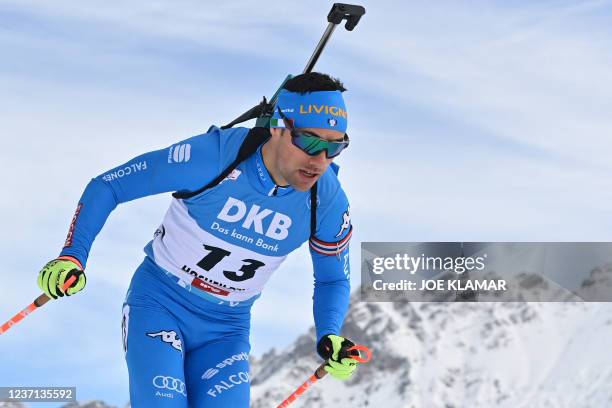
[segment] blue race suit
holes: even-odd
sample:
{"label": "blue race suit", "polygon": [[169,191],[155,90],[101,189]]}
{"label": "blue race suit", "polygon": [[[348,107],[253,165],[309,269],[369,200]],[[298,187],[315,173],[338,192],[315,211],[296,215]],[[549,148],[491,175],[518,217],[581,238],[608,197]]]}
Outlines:
{"label": "blue race suit", "polygon": [[[314,273],[313,313],[318,341],[324,334],[339,334],[348,307],[349,291],[349,242],[352,232],[347,198],[336,176],[337,168],[333,163],[318,181],[316,229],[311,236],[310,193],[276,185],[264,165],[260,147],[257,152],[241,163],[220,183],[190,198],[173,199],[163,221],[145,248],[146,258],[134,274],[123,309],[123,335],[130,380],[130,394],[132,407],[249,407],[249,349],[250,309],[273,271],[277,269],[289,253],[309,240]],[[214,128],[207,133],[190,138],[164,149],[144,154],[91,180],[81,197],[61,255],[74,256],[85,266],[91,245],[111,212],[120,203],[164,192],[193,192],[214,180],[234,159],[250,129],[242,128],[222,130]]]}

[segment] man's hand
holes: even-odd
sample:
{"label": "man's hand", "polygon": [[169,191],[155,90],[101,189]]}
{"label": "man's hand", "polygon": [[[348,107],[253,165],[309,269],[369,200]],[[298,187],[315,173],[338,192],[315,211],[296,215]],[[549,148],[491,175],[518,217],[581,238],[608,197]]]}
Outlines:
{"label": "man's hand", "polygon": [[327,360],[327,364],[324,369],[335,378],[342,380],[350,378],[357,367],[357,361],[350,356],[354,353],[358,354],[358,351],[351,352],[348,349],[356,345],[353,342],[343,337],[335,335],[326,335],[322,337],[317,346],[317,352],[323,359]]}
{"label": "man's hand", "polygon": [[[77,261],[67,257],[60,257],[47,263],[38,274],[38,286],[46,295],[53,299],[60,297],[72,295],[82,290],[86,284],[86,278],[81,266]],[[65,292],[63,287],[68,279],[73,276],[77,276],[77,279]]]}

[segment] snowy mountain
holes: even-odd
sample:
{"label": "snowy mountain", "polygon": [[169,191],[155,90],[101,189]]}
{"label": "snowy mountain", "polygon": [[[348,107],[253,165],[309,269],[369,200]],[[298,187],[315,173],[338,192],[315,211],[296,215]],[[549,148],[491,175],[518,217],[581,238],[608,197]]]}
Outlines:
{"label": "snowy mountain", "polygon": [[[343,329],[344,335],[359,343],[368,345],[374,353],[372,361],[361,366],[354,377],[344,383],[328,377],[321,380],[296,401],[295,407],[325,407],[340,406],[363,407],[513,407],[612,407],[612,303],[529,303],[525,302],[449,303],[411,303],[404,301],[372,303],[359,302],[358,294],[354,294],[350,312]],[[311,329],[286,350],[269,352],[252,363],[252,408],[275,407],[306,379],[320,363],[314,352],[314,330]],[[550,293],[544,295],[542,291],[553,291],[559,295],[559,300],[574,297],[549,282],[524,274],[520,283],[523,289],[532,288],[536,296],[550,297]],[[594,290],[593,281],[597,281],[598,290],[612,282],[612,269],[608,266],[594,272],[581,290]]]}
{"label": "snowy mountain", "polygon": [[583,281],[581,286],[577,292],[580,297],[587,299],[599,301],[605,301],[609,302],[612,301],[612,265],[608,264],[592,269],[589,278]]}

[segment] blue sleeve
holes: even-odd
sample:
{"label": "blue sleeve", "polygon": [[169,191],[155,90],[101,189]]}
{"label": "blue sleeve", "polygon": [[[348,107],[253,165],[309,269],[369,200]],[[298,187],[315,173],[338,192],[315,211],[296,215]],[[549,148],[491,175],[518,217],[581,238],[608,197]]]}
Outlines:
{"label": "blue sleeve", "polygon": [[309,241],[314,273],[313,311],[317,338],[317,342],[326,334],[339,334],[349,306],[350,289],[349,243],[352,233],[352,226],[350,220],[348,200],[344,192],[339,186],[327,207],[320,207],[317,216],[317,229],[315,235]]}
{"label": "blue sleeve", "polygon": [[[195,191],[213,180],[221,171],[223,151],[227,144],[236,144],[237,135],[245,135],[247,131],[242,131],[238,128],[220,136],[220,131],[216,129],[209,133],[190,138],[166,148],[141,155],[92,179],[83,192],[72,220],[64,247],[59,255],[76,257],[85,266],[93,241],[102,228],[108,217],[118,204],[139,198],[165,192],[184,191]],[[225,137],[232,140],[221,142]]]}

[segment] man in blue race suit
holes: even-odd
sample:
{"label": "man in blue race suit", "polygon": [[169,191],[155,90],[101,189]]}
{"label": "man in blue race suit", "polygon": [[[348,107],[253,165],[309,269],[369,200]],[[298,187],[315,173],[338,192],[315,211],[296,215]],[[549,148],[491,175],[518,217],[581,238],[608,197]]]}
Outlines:
{"label": "man in blue race suit", "polygon": [[[133,407],[249,407],[249,350],[250,310],[271,274],[277,269],[289,253],[308,240],[314,269],[313,309],[318,352],[328,363],[326,370],[336,378],[346,379],[355,371],[355,362],[346,351],[353,343],[339,335],[349,302],[349,242],[352,232],[347,198],[337,178],[338,167],[331,161],[348,146],[347,113],[342,94],[345,89],[340,81],[320,73],[307,73],[288,80],[279,95],[270,128],[216,128],[163,149],[143,154],[91,180],[80,199],[64,246],[58,258],[47,263],[38,276],[39,287],[53,299],[74,294],[84,288],[86,281],[84,269],[92,243],[113,209],[120,203],[159,193],[174,192],[171,204],[161,224],[145,248],[146,257],[134,274],[123,308],[123,328],[124,348],[129,371],[131,403]],[[62,288],[72,275],[78,278],[67,291]]]}

